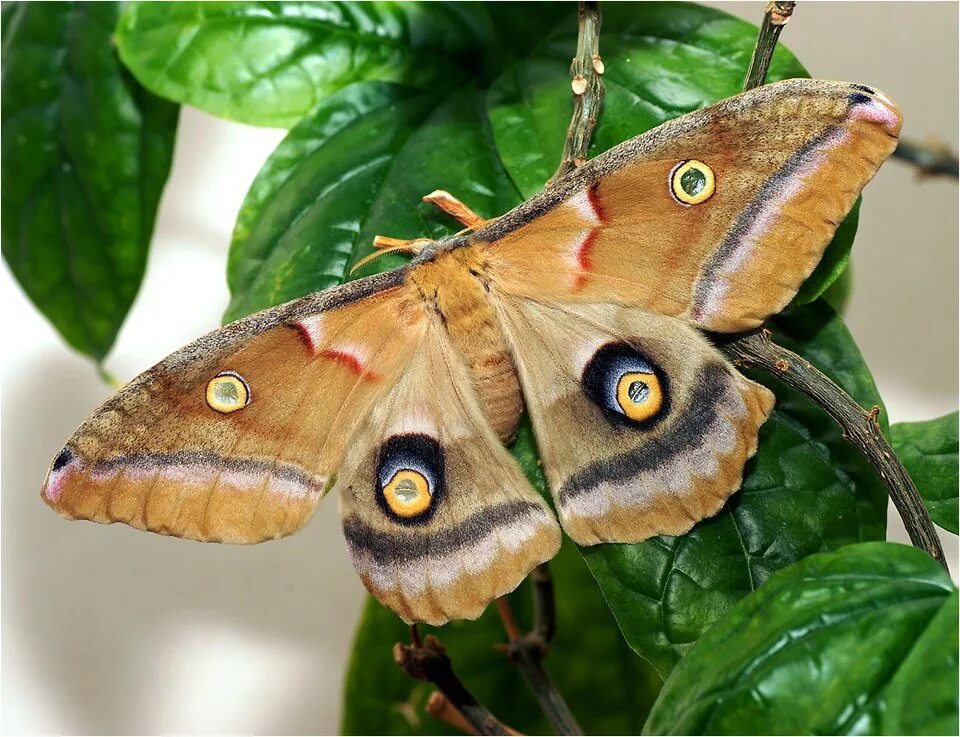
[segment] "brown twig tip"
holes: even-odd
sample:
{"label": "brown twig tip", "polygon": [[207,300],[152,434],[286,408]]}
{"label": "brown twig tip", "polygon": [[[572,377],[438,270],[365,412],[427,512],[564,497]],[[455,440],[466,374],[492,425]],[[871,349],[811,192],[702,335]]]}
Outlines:
{"label": "brown twig tip", "polygon": [[796,2],[769,2],[766,11],[769,14],[771,23],[778,26],[784,26],[791,18]]}
{"label": "brown twig tip", "polygon": [[470,723],[461,712],[456,709],[440,691],[434,691],[429,696],[425,706],[425,711],[433,717],[450,725],[466,734],[475,735],[480,734]]}

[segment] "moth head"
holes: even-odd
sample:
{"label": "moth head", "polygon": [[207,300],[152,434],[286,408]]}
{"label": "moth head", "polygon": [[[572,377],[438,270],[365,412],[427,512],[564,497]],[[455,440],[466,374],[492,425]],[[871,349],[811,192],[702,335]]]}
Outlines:
{"label": "moth head", "polygon": [[632,345],[623,340],[604,344],[595,351],[584,367],[581,380],[585,394],[610,417],[629,424],[646,426],[655,422],[665,414],[669,398],[666,378],[652,360]]}
{"label": "moth head", "polygon": [[252,396],[249,386],[243,376],[233,371],[223,371],[208,382],[206,389],[206,402],[211,409],[223,414],[228,414],[240,410],[250,404]]}
{"label": "moth head", "polygon": [[431,517],[443,491],[444,485],[444,452],[435,438],[419,433],[406,433],[392,436],[385,441],[380,451],[376,477],[376,497],[381,510],[394,520],[404,524],[424,522]]}
{"label": "moth head", "polygon": [[698,160],[693,159],[679,162],[671,171],[669,178],[669,183],[671,194],[678,202],[688,205],[700,204],[710,198],[714,193],[716,184],[714,172],[707,164]]}

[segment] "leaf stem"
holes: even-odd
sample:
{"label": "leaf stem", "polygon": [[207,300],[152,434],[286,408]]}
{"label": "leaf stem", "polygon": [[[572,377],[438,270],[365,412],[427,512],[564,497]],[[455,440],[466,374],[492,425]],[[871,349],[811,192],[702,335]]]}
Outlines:
{"label": "leaf stem", "polygon": [[746,91],[760,86],[764,83],[780,33],[792,15],[796,2],[776,0],[767,4],[748,71],[744,81],[743,90]]}
{"label": "leaf stem", "polygon": [[845,439],[859,449],[879,475],[903,520],[912,544],[928,553],[946,569],[947,563],[941,545],[923,501],[909,475],[884,436],[877,419],[881,408],[875,406],[866,412],[845,391],[803,358],[771,341],[771,332],[766,329],[759,329],[721,347],[738,365],[763,369],[813,400],[840,426]]}
{"label": "leaf stem", "polygon": [[[773,342],[769,330],[762,328],[723,345],[724,351],[742,365],[755,366],[776,376],[814,401],[842,428],[844,438],[858,449],[877,471],[901,517],[913,545],[924,550],[949,571],[941,544],[925,505],[909,475],[883,435],[876,420],[881,408],[875,407],[866,413],[844,390],[799,356]],[[770,2],[767,6],[744,85],[744,91],[764,84],[774,50],[781,30],[791,17],[796,2]]]}

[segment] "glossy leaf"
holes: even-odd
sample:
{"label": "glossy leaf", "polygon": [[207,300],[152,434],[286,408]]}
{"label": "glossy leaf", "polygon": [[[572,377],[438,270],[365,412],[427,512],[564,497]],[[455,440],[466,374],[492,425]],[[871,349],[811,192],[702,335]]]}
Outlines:
{"label": "glossy leaf", "polygon": [[111,40],[120,4],[106,3],[22,3],[4,4],[2,96],[2,245],[4,258],[29,297],[74,348],[100,361],[107,354],[136,294],[142,278],[160,194],[170,169],[178,108],[142,90],[119,63]]}
{"label": "glossy leaf", "polygon": [[[557,637],[545,666],[587,734],[638,734],[662,682],[654,670],[626,646],[587,569],[569,541],[550,565],[557,596]],[[391,659],[394,642],[409,642],[409,629],[395,615],[370,598],[357,633],[345,688],[342,730],[343,734],[458,734],[456,730],[424,713],[423,706],[433,686],[409,679]],[[474,695],[504,722],[526,734],[553,734],[518,670],[492,645],[506,641],[502,625],[492,605],[478,621],[452,623],[437,631],[422,626],[421,632],[433,631],[447,647],[457,673]],[[521,626],[532,625],[531,589],[527,580],[510,598]]]}
{"label": "glossy leaf", "polygon": [[[373,83],[353,86],[332,97],[295,127],[272,155],[254,183],[240,213],[230,255],[229,281],[233,298],[227,314],[228,320],[345,281],[353,264],[372,251],[373,236],[380,234],[403,238],[449,234],[462,227],[420,198],[438,187],[457,192],[481,214],[490,215],[506,211],[518,201],[518,194],[503,170],[484,123],[481,94],[469,87],[440,97],[399,86]],[[387,255],[354,275],[358,276],[400,264],[405,258]]]}
{"label": "glossy leaf", "polygon": [[[668,120],[739,93],[755,44],[757,27],[718,10],[687,3],[644,2],[604,4],[601,42],[606,92],[602,113],[592,141],[591,157]],[[487,100],[494,138],[506,168],[524,197],[532,196],[551,177],[559,162],[571,110],[569,70],[571,51],[576,48],[577,26],[560,22],[530,56],[519,60],[493,83]],[[817,269],[802,287],[793,304],[805,304],[819,297],[845,269],[856,231],[859,204],[840,227]],[[767,81],[809,76],[797,59],[780,43],[773,57]]]}
{"label": "glossy leaf", "polygon": [[933,420],[895,424],[891,428],[891,438],[893,446],[924,499],[933,521],[940,526],[956,534],[958,530],[958,488],[960,481],[958,470],[958,413],[954,412]]}
{"label": "glossy leaf", "polygon": [[489,19],[480,5],[456,3],[328,2],[134,2],[128,7],[118,28],[117,43],[123,60],[139,80],[151,90],[170,99],[190,104],[219,116],[256,125],[290,127],[331,94],[357,81],[400,82],[426,90],[451,89],[470,78],[479,64],[477,48],[494,41]]}
{"label": "glossy leaf", "polygon": [[867,543],[813,556],[781,572],[733,608],[696,645],[668,678],[644,731],[653,734],[957,734],[957,593],[947,573],[923,551],[891,543]]}
{"label": "glossy leaf", "polygon": [[[721,618],[740,600],[776,572],[811,554],[859,541],[884,539],[887,493],[866,462],[841,436],[839,429],[825,413],[798,394],[760,374],[752,377],[768,385],[777,394],[776,410],[761,430],[758,453],[748,464],[742,488],[716,517],[701,522],[682,537],[660,537],[635,545],[605,545],[581,549],[629,643],[665,676],[707,629]],[[793,350],[824,371],[865,407],[881,402],[867,368],[840,318],[820,301],[778,317],[773,324],[775,341]]]}

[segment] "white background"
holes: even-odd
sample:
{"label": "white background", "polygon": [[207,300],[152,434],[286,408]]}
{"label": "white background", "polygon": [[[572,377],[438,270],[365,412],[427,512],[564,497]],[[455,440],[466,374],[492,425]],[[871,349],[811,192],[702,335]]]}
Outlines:
{"label": "white background", "polygon": [[[334,502],[324,504],[305,531],[286,540],[249,548],[205,545],[144,534],[125,527],[63,522],[40,502],[38,492],[48,464],[72,430],[109,392],[84,358],[70,352],[22,294],[4,265],[0,272],[6,348],[2,354],[2,726],[4,732],[331,732],[337,730],[341,684],[354,627],[364,595],[344,549]],[[866,192],[852,265],[856,284],[846,319],[873,371],[893,421],[931,418],[957,408],[957,185],[947,180],[919,182],[910,167],[896,161],[887,164]],[[216,326],[228,300],[223,268],[233,222],[248,185],[284,132],[234,125],[184,107],[172,174],[161,207],[145,283],[107,365],[125,381],[194,337]],[[783,37],[814,76],[864,82],[880,87],[903,106],[905,138],[922,139],[933,134],[957,147],[957,5],[952,3],[802,3]],[[725,8],[754,21],[761,17],[763,2],[727,4]],[[945,535],[949,557],[956,560],[957,537]],[[904,539],[892,523],[892,538]]]}

